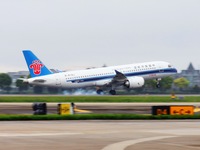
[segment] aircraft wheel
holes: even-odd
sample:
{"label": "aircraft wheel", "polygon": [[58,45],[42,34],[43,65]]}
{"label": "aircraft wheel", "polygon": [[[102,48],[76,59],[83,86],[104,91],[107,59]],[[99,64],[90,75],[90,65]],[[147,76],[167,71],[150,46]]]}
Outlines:
{"label": "aircraft wheel", "polygon": [[162,86],[160,84],[161,78],[157,78],[159,79],[156,79],[156,87],[159,88]]}
{"label": "aircraft wheel", "polygon": [[97,94],[102,95],[103,94],[103,90],[99,89],[95,92],[97,92]]}
{"label": "aircraft wheel", "polygon": [[110,93],[112,95],[116,95],[116,91],[114,90],[110,90],[109,94]]}
{"label": "aircraft wheel", "polygon": [[160,88],[160,83],[159,83],[155,86],[158,88]]}

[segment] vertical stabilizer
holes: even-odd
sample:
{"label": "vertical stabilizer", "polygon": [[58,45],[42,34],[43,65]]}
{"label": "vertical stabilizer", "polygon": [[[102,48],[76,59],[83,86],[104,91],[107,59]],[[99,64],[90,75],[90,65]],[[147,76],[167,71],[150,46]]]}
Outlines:
{"label": "vertical stabilizer", "polygon": [[50,74],[52,74],[52,73],[37,57],[31,52],[33,51],[27,50],[23,50],[23,53],[28,67],[31,77],[35,77],[42,76]]}

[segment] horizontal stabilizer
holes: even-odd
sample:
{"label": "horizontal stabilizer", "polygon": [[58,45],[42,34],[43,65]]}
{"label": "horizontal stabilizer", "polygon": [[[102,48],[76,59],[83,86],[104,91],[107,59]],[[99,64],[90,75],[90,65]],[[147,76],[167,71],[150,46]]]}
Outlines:
{"label": "horizontal stabilizer", "polygon": [[35,82],[39,83],[43,83],[47,80],[41,79],[36,79],[32,81],[34,82],[37,83]]}

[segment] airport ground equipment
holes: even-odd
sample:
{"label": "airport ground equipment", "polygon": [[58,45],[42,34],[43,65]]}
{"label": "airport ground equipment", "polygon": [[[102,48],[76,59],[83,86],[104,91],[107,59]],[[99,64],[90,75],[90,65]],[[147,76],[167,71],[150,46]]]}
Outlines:
{"label": "airport ground equipment", "polygon": [[47,107],[46,103],[34,103],[32,107],[33,109],[33,114],[36,115],[46,115],[47,113]]}

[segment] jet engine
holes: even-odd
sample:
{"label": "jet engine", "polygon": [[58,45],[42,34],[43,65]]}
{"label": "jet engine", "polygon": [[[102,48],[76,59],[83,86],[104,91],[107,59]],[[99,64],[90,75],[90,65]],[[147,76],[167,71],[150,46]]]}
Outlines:
{"label": "jet engine", "polygon": [[138,88],[143,86],[145,82],[143,77],[131,77],[127,78],[127,79],[124,84],[125,87],[130,88]]}

